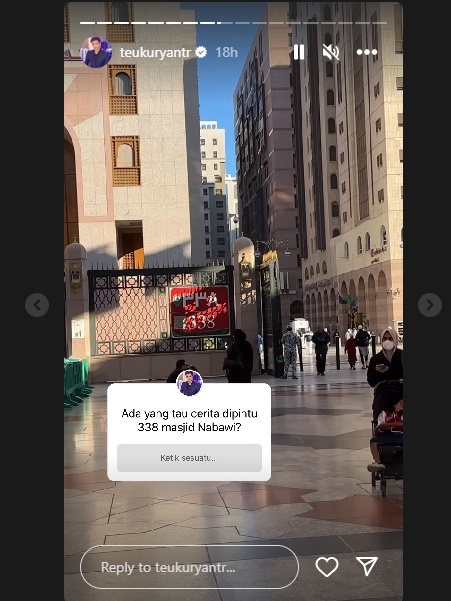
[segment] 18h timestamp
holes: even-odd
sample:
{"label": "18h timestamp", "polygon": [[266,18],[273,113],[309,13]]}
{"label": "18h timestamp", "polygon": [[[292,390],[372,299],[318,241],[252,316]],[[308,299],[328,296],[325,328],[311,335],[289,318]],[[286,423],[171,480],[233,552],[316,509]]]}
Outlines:
{"label": "18h timestamp", "polygon": [[232,47],[218,47],[217,49],[216,47],[217,55],[218,57],[229,58],[237,58],[238,56],[238,51]]}

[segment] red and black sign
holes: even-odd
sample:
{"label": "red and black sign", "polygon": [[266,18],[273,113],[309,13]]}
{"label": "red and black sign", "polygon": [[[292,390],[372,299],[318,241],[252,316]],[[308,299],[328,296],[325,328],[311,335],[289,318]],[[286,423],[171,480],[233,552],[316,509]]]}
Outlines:
{"label": "red and black sign", "polygon": [[170,293],[171,326],[173,337],[223,335],[228,335],[230,331],[229,306],[229,290],[227,286],[193,286],[191,287],[172,287]]}

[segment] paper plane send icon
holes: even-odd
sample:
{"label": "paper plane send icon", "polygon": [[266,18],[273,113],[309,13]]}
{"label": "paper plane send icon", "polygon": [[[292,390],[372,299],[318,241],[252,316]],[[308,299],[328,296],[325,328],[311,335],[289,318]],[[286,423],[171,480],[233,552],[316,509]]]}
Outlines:
{"label": "paper plane send icon", "polygon": [[365,576],[368,577],[375,565],[378,560],[378,557],[356,557],[357,561],[361,564],[364,570]]}

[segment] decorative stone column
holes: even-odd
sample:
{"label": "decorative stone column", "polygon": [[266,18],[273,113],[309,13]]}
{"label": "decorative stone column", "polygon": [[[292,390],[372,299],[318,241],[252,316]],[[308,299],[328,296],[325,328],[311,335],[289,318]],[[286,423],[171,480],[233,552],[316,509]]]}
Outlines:
{"label": "decorative stone column", "polygon": [[70,358],[84,359],[90,356],[89,300],[89,293],[86,264],[87,260],[87,252],[85,248],[74,239],[74,242],[66,247],[64,252],[66,299],[65,308],[68,352]]}
{"label": "decorative stone column", "polygon": [[257,304],[254,244],[249,238],[241,237],[234,242],[233,247],[234,283],[235,307],[235,322],[236,328],[241,329],[246,333],[247,339],[252,345],[254,352],[254,364],[253,375],[259,375],[260,371],[259,366],[258,335]]}

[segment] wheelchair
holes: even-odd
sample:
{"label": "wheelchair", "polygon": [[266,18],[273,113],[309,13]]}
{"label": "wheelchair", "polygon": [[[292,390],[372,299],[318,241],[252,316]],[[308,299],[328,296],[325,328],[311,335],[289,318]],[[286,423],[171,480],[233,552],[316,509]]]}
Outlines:
{"label": "wheelchair", "polygon": [[[382,497],[386,497],[387,480],[392,479],[396,481],[403,480],[403,445],[395,444],[384,444],[377,447],[382,461],[385,467],[382,471],[371,473],[371,482],[373,489],[380,481],[380,488]],[[391,410],[388,404],[387,398],[391,392],[402,398],[403,394],[403,384],[397,380],[388,380],[378,384],[374,389],[374,393],[372,409],[373,413],[372,424],[372,436],[376,436],[377,421],[379,414],[383,411]]]}

